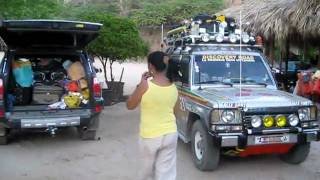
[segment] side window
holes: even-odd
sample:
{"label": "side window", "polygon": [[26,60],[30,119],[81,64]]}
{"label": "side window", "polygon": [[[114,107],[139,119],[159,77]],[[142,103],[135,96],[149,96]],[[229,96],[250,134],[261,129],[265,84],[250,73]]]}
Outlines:
{"label": "side window", "polygon": [[180,63],[179,74],[181,75],[181,79],[182,83],[190,84],[189,83],[189,79],[190,75],[189,68],[190,56],[188,55],[184,55],[181,60]]}
{"label": "side window", "polygon": [[185,84],[189,84],[189,65],[190,57],[188,56],[182,56],[182,59],[180,55],[174,55],[170,57],[168,72],[168,76],[170,76],[173,80],[174,81],[178,81]]}
{"label": "side window", "polygon": [[175,55],[172,55],[170,58],[169,64],[167,72],[168,77],[172,79],[173,81],[177,82],[181,81],[181,78],[178,72],[179,72],[180,61],[179,56]]}

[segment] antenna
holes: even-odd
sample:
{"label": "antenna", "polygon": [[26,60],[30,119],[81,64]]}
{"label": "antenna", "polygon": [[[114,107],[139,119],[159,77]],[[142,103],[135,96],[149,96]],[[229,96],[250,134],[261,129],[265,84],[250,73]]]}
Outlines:
{"label": "antenna", "polygon": [[199,86],[198,90],[202,90],[201,83],[201,74],[200,67],[198,65],[199,75]]}
{"label": "antenna", "polygon": [[163,50],[164,44],[164,26],[162,22],[161,27],[161,43],[160,47],[161,45],[161,50]]}
{"label": "antenna", "polygon": [[[240,66],[240,72],[239,70],[240,74],[240,102],[242,102],[242,42],[240,39],[240,52],[239,56]],[[240,5],[240,37],[242,38],[243,33],[242,30],[242,2]]]}

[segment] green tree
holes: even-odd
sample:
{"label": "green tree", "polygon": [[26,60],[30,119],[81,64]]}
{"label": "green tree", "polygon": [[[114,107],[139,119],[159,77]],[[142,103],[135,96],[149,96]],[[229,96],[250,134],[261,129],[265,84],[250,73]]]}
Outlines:
{"label": "green tree", "polygon": [[166,24],[174,24],[179,22],[184,19],[189,18],[201,13],[214,14],[220,10],[224,7],[224,1],[222,0],[166,0],[162,1],[154,0],[144,0],[142,3],[144,8],[138,9],[132,11],[131,16],[133,20],[141,26],[155,25]]}
{"label": "green tree", "polygon": [[115,61],[124,61],[130,58],[135,58],[142,57],[146,55],[148,51],[148,47],[145,42],[141,39],[140,35],[135,23],[128,19],[129,18],[119,17],[104,13],[96,13],[92,12],[82,16],[80,20],[83,20],[102,23],[103,25],[102,29],[100,30],[100,34],[97,39],[90,43],[88,47],[88,51],[100,60],[100,61],[103,66],[103,68],[105,75],[106,82],[107,80],[106,71],[107,73],[107,60],[110,64],[110,73],[111,81],[114,81],[112,66]]}
{"label": "green tree", "polygon": [[0,0],[0,19],[34,19],[53,18],[58,17],[61,12],[63,11],[64,5],[63,0]]}

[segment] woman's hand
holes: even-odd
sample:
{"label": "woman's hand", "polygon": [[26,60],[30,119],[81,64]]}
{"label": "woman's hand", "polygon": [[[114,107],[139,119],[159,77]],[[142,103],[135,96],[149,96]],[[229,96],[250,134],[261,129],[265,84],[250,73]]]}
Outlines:
{"label": "woman's hand", "polygon": [[148,88],[148,78],[152,77],[150,76],[152,75],[148,72],[144,72],[142,75],[140,82],[137,87],[140,92],[141,93],[143,94]]}
{"label": "woman's hand", "polygon": [[149,72],[146,72],[142,74],[140,82],[137,86],[137,87],[131,96],[128,98],[127,103],[127,108],[130,110],[135,109],[139,104],[144,93],[147,91],[148,87],[148,78],[152,76],[151,75]]}

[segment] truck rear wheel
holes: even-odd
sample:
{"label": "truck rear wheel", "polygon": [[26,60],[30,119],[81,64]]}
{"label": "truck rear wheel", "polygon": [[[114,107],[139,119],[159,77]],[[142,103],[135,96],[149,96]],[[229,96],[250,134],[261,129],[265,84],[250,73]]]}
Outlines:
{"label": "truck rear wheel", "polygon": [[215,143],[213,139],[208,133],[201,123],[198,119],[193,125],[191,134],[192,134],[191,144],[193,161],[195,165],[199,170],[203,171],[207,171],[216,169],[219,163],[220,157],[220,150],[219,146]]}
{"label": "truck rear wheel", "polygon": [[8,135],[9,131],[8,133],[9,130],[6,128],[2,128],[1,126],[0,131],[0,145],[7,145],[8,143]]}
{"label": "truck rear wheel", "polygon": [[97,116],[92,118],[87,126],[82,126],[78,127],[78,132],[80,136],[81,139],[84,140],[95,140],[96,138],[96,131],[98,130],[99,124],[100,119],[99,116]]}
{"label": "truck rear wheel", "polygon": [[280,159],[290,164],[298,164],[304,162],[307,157],[310,151],[310,142],[302,144],[298,144],[291,148],[288,153],[281,155],[280,154]]}
{"label": "truck rear wheel", "polygon": [[4,136],[0,136],[0,145],[7,145],[8,143],[8,136],[6,135]]}

